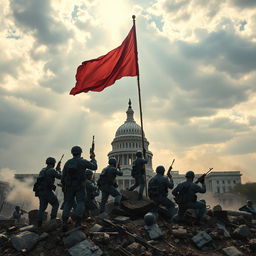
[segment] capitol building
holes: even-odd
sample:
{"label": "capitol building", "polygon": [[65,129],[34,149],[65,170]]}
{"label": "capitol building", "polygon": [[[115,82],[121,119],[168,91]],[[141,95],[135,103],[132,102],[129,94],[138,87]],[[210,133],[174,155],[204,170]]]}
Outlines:
{"label": "capitol building", "polygon": [[[120,190],[128,188],[135,182],[131,175],[132,165],[133,162],[136,158],[135,154],[138,150],[142,151],[142,133],[141,128],[134,119],[134,112],[131,104],[131,100],[129,100],[128,107],[126,114],[127,116],[125,121],[117,130],[114,138],[111,144],[113,149],[108,153],[108,158],[113,157],[117,159],[117,162],[119,162],[124,176],[118,176],[116,179]],[[149,143],[144,134],[144,146],[146,150],[146,155],[148,162],[145,167],[146,167],[146,173],[147,181],[154,175],[152,167],[152,159],[153,155],[151,151],[149,151]]]}

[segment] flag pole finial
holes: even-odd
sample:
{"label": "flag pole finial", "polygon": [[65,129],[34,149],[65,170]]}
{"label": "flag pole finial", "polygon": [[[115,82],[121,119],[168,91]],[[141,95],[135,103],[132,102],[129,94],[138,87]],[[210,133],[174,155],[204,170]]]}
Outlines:
{"label": "flag pole finial", "polygon": [[132,15],[132,19],[135,20],[136,16],[134,15]]}

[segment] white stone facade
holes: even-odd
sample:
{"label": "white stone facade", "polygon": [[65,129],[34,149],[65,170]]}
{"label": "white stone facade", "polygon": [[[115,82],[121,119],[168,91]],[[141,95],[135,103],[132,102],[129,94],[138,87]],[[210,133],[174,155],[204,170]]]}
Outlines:
{"label": "white stone facade", "polygon": [[[115,137],[112,142],[112,150],[108,154],[108,158],[113,157],[117,159],[121,166],[123,172],[123,176],[117,176],[117,182],[119,186],[119,190],[128,188],[134,183],[134,179],[131,176],[132,163],[136,158],[135,154],[138,150],[142,151],[142,143],[141,128],[135,121],[133,116],[134,112],[131,106],[131,102],[129,99],[129,104],[128,109],[126,112],[127,116],[126,121],[116,130]],[[146,150],[146,154],[148,161],[146,167],[147,181],[154,175],[152,167],[152,160],[153,154],[148,148],[149,144],[148,140],[144,137],[145,148]]]}

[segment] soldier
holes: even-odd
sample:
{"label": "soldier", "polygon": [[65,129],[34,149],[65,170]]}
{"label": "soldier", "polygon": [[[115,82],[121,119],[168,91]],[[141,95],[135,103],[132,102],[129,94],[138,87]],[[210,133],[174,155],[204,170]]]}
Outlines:
{"label": "soldier", "polygon": [[122,171],[121,171],[116,168],[117,162],[115,158],[110,158],[108,162],[109,165],[105,168],[103,170],[100,175],[98,182],[99,189],[102,191],[102,196],[100,206],[100,213],[104,212],[105,210],[105,204],[107,203],[109,195],[110,195],[115,198],[114,199],[114,205],[117,206],[119,205],[121,200],[121,196],[117,189],[118,186],[115,180],[116,176],[121,176],[123,175]]}
{"label": "soldier", "polygon": [[19,223],[21,218],[21,217],[25,212],[20,209],[20,206],[15,206],[15,211],[13,212],[12,219],[15,219],[17,223]]}
{"label": "soldier", "polygon": [[71,151],[73,158],[67,161],[64,166],[61,181],[62,185],[64,189],[64,206],[62,215],[63,227],[64,232],[67,228],[68,219],[70,215],[70,211],[76,201],[75,215],[76,217],[76,227],[80,226],[82,218],[84,213],[85,205],[85,200],[86,196],[85,192],[85,171],[88,167],[88,169],[97,170],[97,163],[95,159],[95,154],[93,153],[90,154],[91,161],[87,161],[81,157],[82,151],[81,147],[77,146],[73,146]]}
{"label": "soldier", "polygon": [[48,157],[46,160],[46,164],[47,166],[40,171],[39,176],[36,183],[34,187],[34,190],[39,198],[39,202],[38,223],[38,227],[42,226],[43,217],[46,209],[49,203],[52,207],[51,214],[51,219],[55,219],[57,215],[57,213],[59,206],[59,202],[54,192],[56,188],[57,187],[53,184],[55,183],[55,178],[60,179],[61,177],[60,171],[60,167],[56,168],[56,171],[54,168],[56,161],[53,157]]}
{"label": "soldier", "polygon": [[205,180],[204,181],[205,176],[201,176],[203,177],[198,181],[202,184],[202,187],[194,183],[193,182],[195,175],[193,171],[188,171],[185,176],[186,177],[186,181],[179,184],[177,186],[171,193],[175,196],[175,200],[179,207],[178,213],[179,214],[174,217],[174,220],[178,221],[182,221],[184,218],[184,214],[187,209],[197,209],[198,211],[197,217],[196,224],[200,225],[202,222],[203,216],[206,211],[206,206],[205,202],[201,201],[197,201],[197,198],[196,193],[205,193],[206,191]]}
{"label": "soldier", "polygon": [[95,199],[95,197],[99,195],[98,187],[97,186],[92,180],[93,172],[90,170],[86,170],[85,172],[86,182],[85,184],[87,197],[85,203],[85,210],[86,216],[89,216],[90,212],[93,216],[97,216],[99,212],[99,208],[97,203]]}
{"label": "soldier", "polygon": [[142,152],[140,151],[139,150],[136,154],[136,159],[133,163],[131,176],[135,179],[135,184],[128,189],[130,191],[132,191],[139,186],[139,193],[138,200],[141,200],[143,196],[143,193],[145,185],[145,176],[144,178],[145,172],[145,165],[147,162],[147,160],[142,158]]}
{"label": "soldier", "polygon": [[164,177],[165,170],[164,166],[159,165],[156,169],[156,173],[157,173],[154,177],[150,179],[148,187],[148,192],[150,199],[154,201],[157,207],[162,204],[167,209],[168,213],[168,219],[171,220],[171,219],[175,213],[175,205],[171,200],[167,198],[168,194],[168,189],[172,189],[174,186],[172,177],[170,174],[170,172],[172,168],[172,166],[171,165],[167,173],[168,179],[165,175]]}

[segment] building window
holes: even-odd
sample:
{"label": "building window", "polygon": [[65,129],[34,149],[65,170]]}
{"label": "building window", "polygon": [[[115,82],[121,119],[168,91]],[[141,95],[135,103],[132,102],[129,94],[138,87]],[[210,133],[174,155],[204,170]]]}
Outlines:
{"label": "building window", "polygon": [[217,184],[219,184],[219,180],[217,180]]}
{"label": "building window", "polygon": [[236,180],[233,180],[233,183],[236,184]]}
{"label": "building window", "polygon": [[222,183],[225,184],[225,181],[223,179]]}
{"label": "building window", "polygon": [[223,189],[223,193],[227,192],[226,191],[224,186]]}
{"label": "building window", "polygon": [[217,187],[217,193],[220,193],[220,189],[221,188]]}

